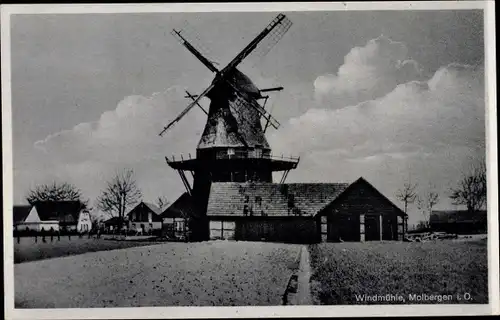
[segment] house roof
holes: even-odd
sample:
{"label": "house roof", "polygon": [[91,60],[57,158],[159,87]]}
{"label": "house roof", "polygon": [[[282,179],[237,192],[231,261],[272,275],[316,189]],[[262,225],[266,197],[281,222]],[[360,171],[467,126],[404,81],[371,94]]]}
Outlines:
{"label": "house roof", "polygon": [[162,214],[161,213],[161,209],[156,205],[152,203],[148,202],[141,202],[143,203],[152,211],[158,215]]}
{"label": "house roof", "polygon": [[13,222],[16,223],[20,223],[25,221],[25,220],[28,216],[32,208],[32,206],[30,205],[15,205],[13,208]]}
{"label": "house roof", "polygon": [[[109,219],[104,221],[103,223],[106,224],[112,224],[110,225],[118,224],[120,220],[120,218],[118,217],[113,217]],[[121,219],[124,221],[125,221],[125,219]]]}
{"label": "house roof", "polygon": [[340,195],[347,187],[348,183],[298,183],[288,184],[266,183],[256,183],[248,182],[244,183],[226,182],[212,184],[210,194],[207,211],[207,216],[245,216],[244,209],[246,205],[248,214],[259,215],[263,212],[268,216],[286,216],[298,214],[308,216],[314,215]]}
{"label": "house roof", "polygon": [[193,217],[197,215],[197,212],[195,207],[193,198],[186,192],[185,192],[161,214],[162,218],[185,217]]}
{"label": "house roof", "polygon": [[470,212],[467,210],[433,210],[430,216],[430,223],[448,223],[463,222],[461,223],[468,222],[475,222],[486,221],[487,217],[487,213],[484,209],[476,212]]}
{"label": "house roof", "polygon": [[[342,195],[340,195],[329,204],[328,207],[333,206],[339,203],[343,199],[345,195],[347,195],[349,191],[354,189],[360,186],[360,185],[364,185],[370,189],[382,199],[391,206],[402,216],[406,216],[408,215],[383,194],[365,179],[362,176],[348,186],[343,192]],[[325,207],[322,209],[326,209],[326,205]]]}
{"label": "house roof", "polygon": [[142,201],[138,204],[127,213],[126,216],[128,216],[133,212],[139,207],[142,205],[143,205],[148,208],[151,212],[157,215],[160,215],[161,213],[161,209],[157,206],[154,204],[147,202]]}
{"label": "house roof", "polygon": [[63,224],[76,224],[78,221],[79,215],[83,207],[82,203],[79,201],[43,201],[37,202],[34,205],[40,218],[42,221],[53,220],[57,220]]}

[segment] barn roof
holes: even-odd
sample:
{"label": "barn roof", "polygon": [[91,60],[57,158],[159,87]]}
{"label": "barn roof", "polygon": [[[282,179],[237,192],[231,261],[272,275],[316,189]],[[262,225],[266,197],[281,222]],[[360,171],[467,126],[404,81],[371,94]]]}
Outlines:
{"label": "barn roof", "polygon": [[163,218],[186,217],[186,216],[191,217],[196,216],[196,211],[192,197],[186,192],[185,192],[161,214],[162,219]]}
{"label": "barn roof", "polygon": [[[364,178],[360,177],[355,181],[348,186],[344,191],[340,197],[340,195],[329,204],[327,208],[337,205],[342,202],[342,200],[350,191],[360,187],[360,186],[364,186],[370,189],[381,199],[393,208],[398,212],[400,216],[406,216],[408,215],[389,199]],[[327,209],[326,206],[321,209]]]}
{"label": "barn roof", "polygon": [[207,216],[245,216],[245,205],[248,215],[261,215],[263,211],[267,216],[285,216],[294,215],[313,216],[325,206],[331,202],[336,198],[348,187],[348,183],[297,183],[287,184],[265,183],[254,183],[248,182],[244,183],[225,182],[221,183],[212,183],[207,211]]}
{"label": "barn roof", "polygon": [[37,202],[34,205],[40,218],[42,221],[53,220],[57,220],[63,224],[76,224],[78,221],[79,215],[81,211],[84,207],[80,201],[43,201]]}
{"label": "barn roof", "polygon": [[15,205],[13,208],[13,222],[16,223],[20,223],[25,221],[25,220],[28,216],[32,208],[32,206],[30,205]]}
{"label": "barn roof", "polygon": [[486,221],[487,217],[487,213],[484,209],[476,212],[470,212],[467,210],[433,210],[430,216],[430,223],[453,223],[457,222],[466,223]]}

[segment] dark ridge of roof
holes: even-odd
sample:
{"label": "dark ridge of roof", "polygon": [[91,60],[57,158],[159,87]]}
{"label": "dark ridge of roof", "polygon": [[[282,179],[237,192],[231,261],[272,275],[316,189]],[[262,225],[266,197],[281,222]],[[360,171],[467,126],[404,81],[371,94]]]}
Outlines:
{"label": "dark ridge of roof", "polygon": [[25,221],[25,220],[28,216],[32,208],[32,206],[30,205],[14,205],[13,208],[13,222],[16,223],[20,223]]}
{"label": "dark ridge of roof", "polygon": [[162,212],[161,217],[163,218],[186,217],[197,217],[197,212],[194,203],[194,199],[185,191],[178,199]]}
{"label": "dark ridge of roof", "polygon": [[430,223],[444,223],[467,222],[475,222],[486,221],[487,217],[487,210],[480,210],[475,212],[471,212],[467,210],[433,210],[430,216]]}
{"label": "dark ridge of roof", "polygon": [[[383,194],[370,183],[365,179],[361,177],[352,183],[344,190],[343,195],[347,194],[350,190],[354,188],[360,184],[363,184],[371,189],[376,193],[383,199],[388,203],[402,215],[407,217],[407,214],[393,202]],[[332,203],[334,206],[337,201],[341,201],[342,197],[338,196]]]}
{"label": "dark ridge of roof", "polygon": [[225,182],[221,183],[212,183],[207,212],[207,216],[233,215],[231,216],[245,216],[244,209],[246,204],[249,214],[251,210],[254,216],[259,216],[263,213],[268,216],[285,216],[294,215],[313,216],[336,198],[348,187],[348,183],[296,183],[288,184],[266,183],[256,183],[248,182],[244,183]]}
{"label": "dark ridge of roof", "polygon": [[34,205],[40,218],[42,221],[51,220],[57,220],[63,224],[73,224],[78,222],[79,215],[81,211],[84,207],[80,201],[43,201],[37,202]]}
{"label": "dark ridge of roof", "polygon": [[152,211],[156,214],[159,215],[161,214],[161,209],[156,205],[152,203],[148,202],[141,202],[143,203]]}

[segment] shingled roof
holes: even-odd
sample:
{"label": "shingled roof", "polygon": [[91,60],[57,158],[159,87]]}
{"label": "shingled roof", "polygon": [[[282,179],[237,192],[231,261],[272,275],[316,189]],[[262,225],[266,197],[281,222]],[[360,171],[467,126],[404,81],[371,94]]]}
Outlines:
{"label": "shingled roof", "polygon": [[185,192],[161,214],[162,218],[192,217],[196,217],[196,211],[192,197],[186,192]]}
{"label": "shingled roof", "polygon": [[336,198],[348,187],[348,183],[299,183],[287,184],[265,183],[244,183],[225,182],[221,183],[212,183],[207,211],[207,216],[244,216],[248,215],[259,216],[263,214],[269,216],[287,216],[292,215],[313,216],[324,207]]}
{"label": "shingled roof", "polygon": [[13,221],[15,224],[20,223],[25,221],[25,220],[28,216],[32,208],[32,206],[30,205],[15,205],[13,208]]}
{"label": "shingled roof", "polygon": [[[197,149],[201,149],[217,147],[254,147],[259,147],[263,149],[269,149],[269,145],[264,134],[261,123],[261,114],[254,107],[250,106],[248,101],[238,94],[234,95],[230,95],[218,85],[207,96],[213,99],[211,102],[207,121],[202,135],[198,144]],[[255,97],[260,95],[260,91],[247,76],[234,68],[231,75],[228,75],[241,91],[246,95]]]}

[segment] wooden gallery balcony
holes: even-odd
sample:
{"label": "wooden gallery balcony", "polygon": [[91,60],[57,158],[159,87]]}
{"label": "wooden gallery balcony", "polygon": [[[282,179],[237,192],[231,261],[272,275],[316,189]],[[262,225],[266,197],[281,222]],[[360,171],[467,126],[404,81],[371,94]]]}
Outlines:
{"label": "wooden gallery balcony", "polygon": [[296,168],[300,160],[300,157],[295,157],[275,156],[268,153],[244,152],[237,152],[231,153],[217,152],[208,157],[198,158],[192,158],[190,153],[186,159],[182,155],[179,157],[172,156],[171,158],[165,157],[168,164],[171,168],[178,170],[196,171],[202,168],[223,168],[228,170],[268,168],[272,171],[287,171]]}

